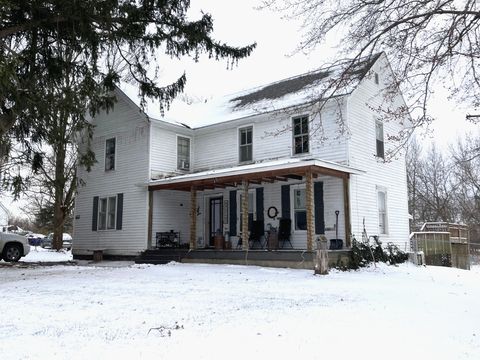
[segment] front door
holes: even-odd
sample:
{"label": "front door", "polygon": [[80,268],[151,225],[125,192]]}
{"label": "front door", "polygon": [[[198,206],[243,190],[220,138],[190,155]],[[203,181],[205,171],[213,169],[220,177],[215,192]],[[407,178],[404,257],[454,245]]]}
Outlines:
{"label": "front door", "polygon": [[209,240],[210,238],[209,245],[214,247],[214,237],[217,232],[223,233],[223,216],[222,209],[223,197],[216,197],[214,198],[210,198],[209,203],[210,214],[209,215]]}

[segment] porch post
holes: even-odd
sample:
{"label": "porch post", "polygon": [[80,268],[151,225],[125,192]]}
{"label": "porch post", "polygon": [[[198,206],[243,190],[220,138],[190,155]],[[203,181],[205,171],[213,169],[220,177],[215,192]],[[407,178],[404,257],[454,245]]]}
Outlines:
{"label": "porch post", "polygon": [[148,216],[147,237],[147,247],[148,249],[152,249],[154,247],[152,243],[152,232],[153,212],[153,190],[149,190],[148,193]]}
{"label": "porch post", "polygon": [[348,176],[343,178],[344,208],[344,212],[345,234],[345,243],[347,248],[351,248],[351,230],[350,213],[350,209],[349,186],[349,176],[347,175]]}
{"label": "porch post", "polygon": [[197,206],[197,194],[196,189],[193,185],[191,188],[191,199],[190,220],[190,242],[189,246],[190,250],[194,250],[197,248],[196,237],[196,226],[197,212],[196,214]]}
{"label": "porch post", "polygon": [[243,191],[241,207],[242,211],[242,223],[241,227],[242,231],[242,246],[243,250],[248,250],[249,246],[248,221],[248,200],[249,196],[248,192],[249,184],[247,180],[242,180],[242,185]]}
{"label": "porch post", "polygon": [[314,211],[313,188],[313,176],[310,170],[306,174],[306,203],[307,237],[307,251],[313,251],[314,233]]}

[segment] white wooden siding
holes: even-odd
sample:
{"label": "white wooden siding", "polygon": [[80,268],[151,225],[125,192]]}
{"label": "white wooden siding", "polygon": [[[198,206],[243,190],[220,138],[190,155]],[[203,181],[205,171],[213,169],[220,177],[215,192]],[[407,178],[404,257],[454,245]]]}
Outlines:
{"label": "white wooden siding", "polygon": [[[386,163],[376,158],[376,145],[375,122],[377,117],[370,107],[382,106],[383,97],[379,92],[379,86],[375,84],[373,76],[367,76],[350,97],[348,103],[348,124],[351,130],[351,137],[348,143],[349,165],[367,171],[365,175],[352,175],[350,183],[350,192],[352,216],[352,232],[357,239],[361,239],[364,218],[368,235],[379,235],[379,226],[377,196],[377,187],[383,187],[387,193],[387,218],[388,234],[380,236],[382,243],[393,242],[405,250],[409,234],[406,171],[404,154],[399,154],[397,158]],[[388,141],[388,135],[395,135],[403,128],[399,123],[387,122],[384,126],[385,151],[395,145]],[[384,76],[390,71],[383,57],[374,66],[372,70],[380,74],[380,82],[385,80]],[[403,100],[400,95],[395,98],[394,106],[403,105]]]}
{"label": "white wooden siding", "polygon": [[155,178],[156,176],[176,173],[180,174],[185,172],[177,169],[177,136],[183,136],[191,138],[190,151],[190,162],[191,164],[190,171],[195,171],[194,157],[194,145],[195,141],[192,135],[192,131],[180,126],[173,126],[169,124],[158,122],[152,122],[151,127],[151,144],[150,148],[151,164],[151,177]]}
{"label": "white wooden siding", "polygon": [[190,193],[183,191],[160,190],[161,191],[154,191],[152,221],[152,241],[155,246],[155,240],[156,232],[168,232],[172,230],[176,232],[180,232],[180,243],[189,243],[190,237]]}
{"label": "white wooden siding", "polygon": [[[293,115],[284,113],[278,114],[261,114],[257,116],[198,129],[194,133],[194,143],[193,152],[195,156],[194,166],[197,171],[230,166],[239,165],[238,128],[245,126],[253,126],[253,162],[292,157],[292,147],[293,143],[291,125]],[[343,104],[332,101],[323,109],[320,117],[316,114],[310,114],[311,120],[309,128],[310,132],[310,153],[298,155],[307,158],[315,157],[324,160],[334,161],[345,164],[347,160],[346,145],[347,137],[342,134],[337,123],[339,111],[345,111]],[[306,113],[300,111],[298,115]]]}
{"label": "white wooden siding", "polygon": [[[145,249],[147,239],[148,197],[145,185],[148,178],[149,157],[148,153],[149,125],[146,120],[136,108],[130,102],[119,94],[119,100],[115,106],[115,110],[108,113],[103,112],[94,119],[95,130],[93,140],[92,148],[96,155],[97,162],[88,174],[82,167],[78,167],[78,175],[87,185],[79,187],[75,202],[73,245],[73,254],[91,254],[91,249],[100,248],[105,248],[107,254],[128,255],[134,255]],[[93,197],[113,196],[119,193],[123,193],[123,225],[121,230],[92,231]],[[106,172],[104,168],[105,146],[105,140],[112,137],[116,137],[115,170]]]}

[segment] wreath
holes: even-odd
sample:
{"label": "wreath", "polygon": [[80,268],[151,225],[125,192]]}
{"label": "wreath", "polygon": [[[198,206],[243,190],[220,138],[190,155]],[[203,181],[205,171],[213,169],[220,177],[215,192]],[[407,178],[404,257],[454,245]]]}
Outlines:
{"label": "wreath", "polygon": [[269,218],[273,219],[277,217],[278,213],[278,211],[276,207],[274,206],[272,206],[268,208],[267,214]]}

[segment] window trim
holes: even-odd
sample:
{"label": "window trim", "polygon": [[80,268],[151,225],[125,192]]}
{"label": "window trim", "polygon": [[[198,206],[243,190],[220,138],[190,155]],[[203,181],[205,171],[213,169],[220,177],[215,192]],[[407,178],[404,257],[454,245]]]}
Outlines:
{"label": "window trim", "polygon": [[[238,162],[241,164],[245,164],[252,163],[253,161],[253,144],[254,128],[253,124],[249,124],[249,125],[242,126],[237,128],[237,140],[238,158]],[[252,133],[250,147],[251,145],[251,159],[242,161],[241,158],[241,130],[251,129],[251,135]],[[245,145],[244,145],[242,146],[247,146]]]}
{"label": "window trim", "polygon": [[[379,159],[385,159],[385,143],[384,128],[384,122],[378,119],[375,119],[375,157]],[[382,137],[381,141],[382,145],[382,154],[379,154],[379,143],[380,141],[377,136],[377,129],[378,125],[381,125]]]}
{"label": "window trim", "polygon": [[[305,197],[306,195],[306,183],[301,183],[297,184],[291,184],[290,187],[290,204],[291,212],[292,230],[294,233],[298,233],[302,234],[307,232],[307,229],[304,230],[300,229],[296,229],[295,212],[295,190],[305,190]],[[305,211],[306,213],[306,209],[305,207]]]}
{"label": "window trim", "polygon": [[[190,172],[192,167],[192,146],[193,140],[192,142],[192,137],[180,134],[176,134],[176,169],[182,171],[186,172]],[[179,138],[189,139],[189,147],[188,162],[189,166],[187,170],[187,168],[183,168],[179,166],[179,153],[178,148],[179,142]]]}
{"label": "window trim", "polygon": [[[388,193],[386,188],[385,187],[377,186],[376,188],[376,192],[377,200],[376,198],[377,206],[377,211],[378,215],[377,219],[378,223],[378,231],[379,235],[387,235],[389,234],[388,213]],[[383,193],[384,195],[384,208],[385,206],[384,215],[385,222],[384,227],[384,233],[380,232],[380,214],[381,216],[379,197],[379,193]]]}
{"label": "window trim", "polygon": [[[97,227],[97,231],[112,231],[117,229],[117,224],[118,202],[118,196],[117,194],[115,195],[111,195],[100,197],[99,195],[98,202]],[[108,218],[110,211],[109,207],[110,201],[108,200],[112,198],[115,198],[114,204],[115,202],[114,222],[113,227],[109,227],[108,220]],[[100,228],[101,221],[100,220],[102,212],[101,209],[101,204],[102,200],[106,200],[105,223],[105,227],[104,229]]]}
{"label": "window trim", "polygon": [[[114,137],[109,137],[105,139],[104,148],[104,171],[107,172],[115,171],[117,167],[117,145],[118,141],[117,140],[117,136],[112,136]],[[107,157],[107,141],[111,140],[113,139],[115,140],[115,144],[114,161],[114,165],[112,169],[106,169]]]}
{"label": "window trim", "polygon": [[[310,152],[310,125],[309,127],[310,117],[308,113],[307,114],[303,114],[291,117],[292,135],[292,156],[301,156],[305,154],[309,154]],[[300,119],[302,118],[306,118],[307,120],[307,131],[306,136],[307,134],[308,144],[307,142],[308,151],[306,151],[298,153],[295,152],[296,148],[295,147],[295,138],[299,136],[305,136],[304,132],[299,135],[295,135],[295,129],[294,122],[296,119]]]}

